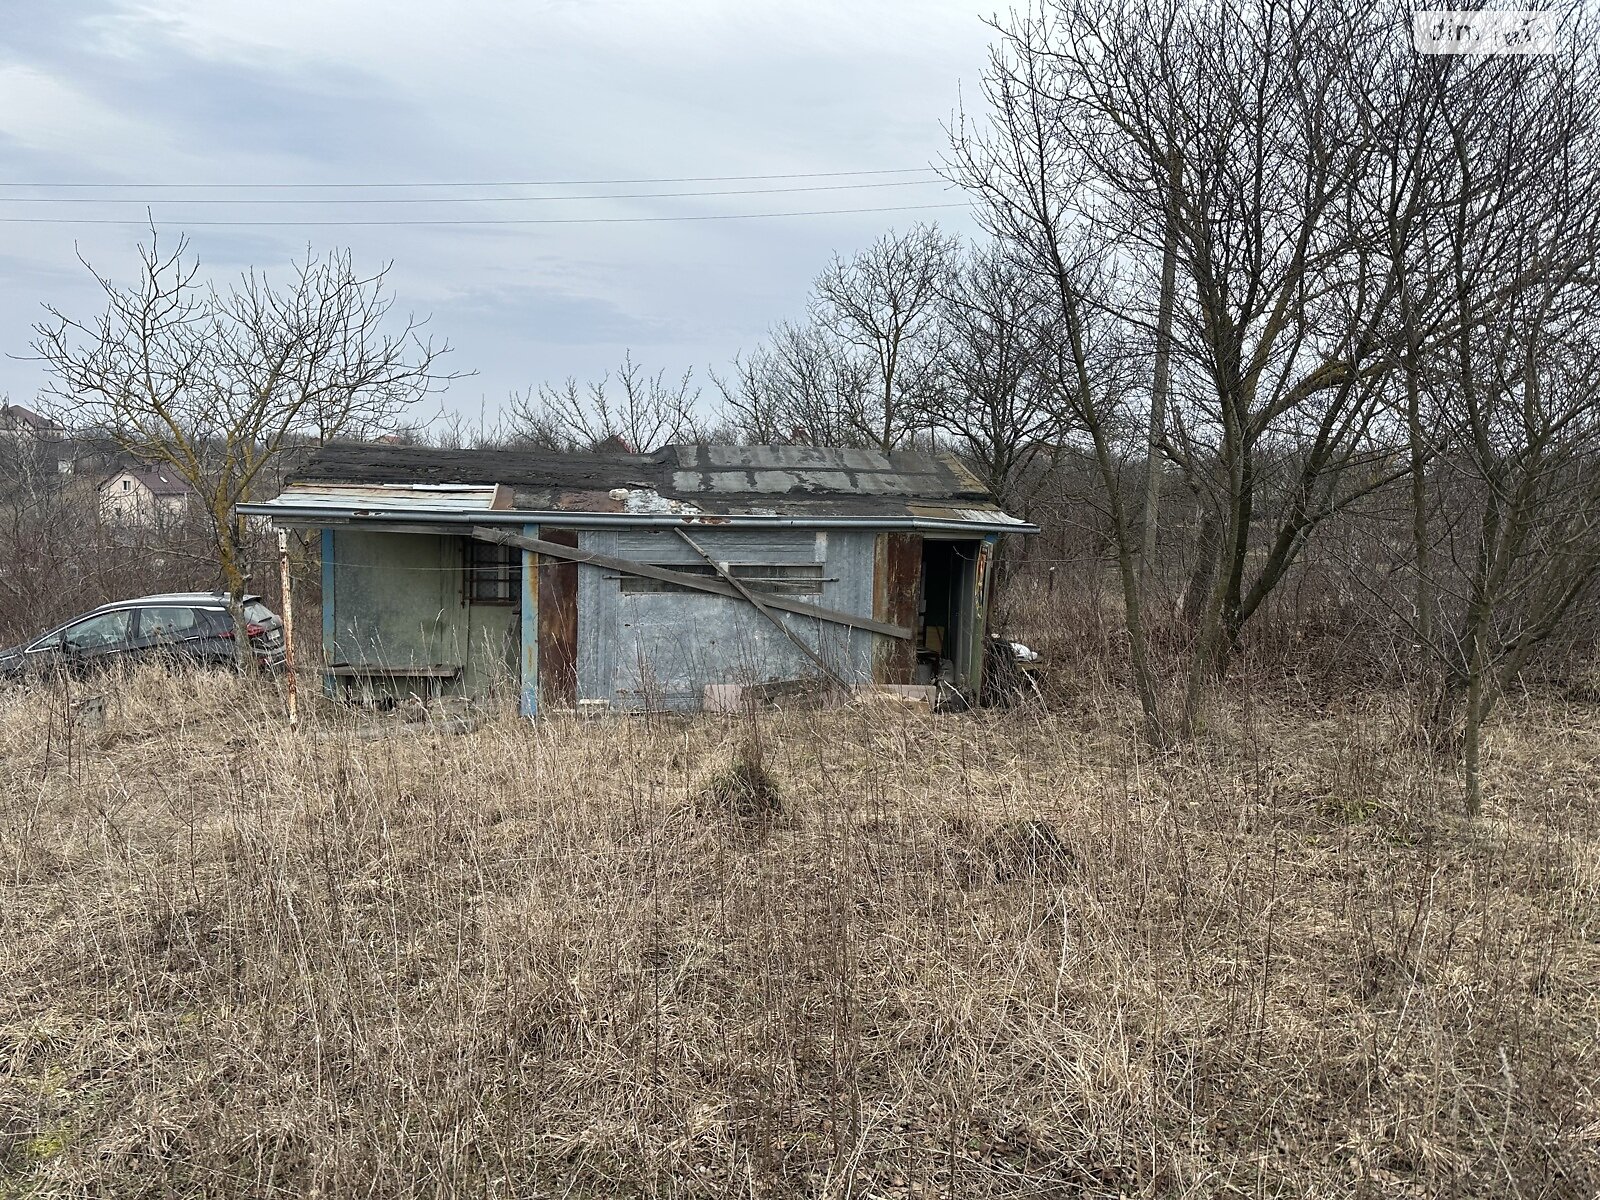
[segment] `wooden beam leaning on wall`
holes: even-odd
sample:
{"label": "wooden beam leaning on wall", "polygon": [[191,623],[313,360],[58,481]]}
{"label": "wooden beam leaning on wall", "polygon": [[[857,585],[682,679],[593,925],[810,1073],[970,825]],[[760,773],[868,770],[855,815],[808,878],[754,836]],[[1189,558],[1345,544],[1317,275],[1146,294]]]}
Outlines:
{"label": "wooden beam leaning on wall", "polygon": [[850,686],[822,657],[777,615],[763,597],[758,595],[733,575],[727,564],[716,559],[696,542],[681,526],[675,529],[680,538],[699,554],[716,572],[808,658],[825,676],[840,688],[848,691]]}
{"label": "wooden beam leaning on wall", "polygon": [[[666,582],[690,589],[742,600],[740,592],[722,580],[708,576],[690,574],[633,560],[575,548],[507,532],[497,528],[480,526],[472,528],[472,536],[481,540],[520,547],[549,557]],[[788,597],[765,595],[762,601],[769,607],[905,640],[913,638],[913,631],[907,628],[802,602]]]}

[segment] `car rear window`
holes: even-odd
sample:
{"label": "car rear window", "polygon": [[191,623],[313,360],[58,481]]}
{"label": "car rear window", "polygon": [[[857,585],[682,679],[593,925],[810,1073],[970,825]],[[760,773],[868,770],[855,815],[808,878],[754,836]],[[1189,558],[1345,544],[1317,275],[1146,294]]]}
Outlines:
{"label": "car rear window", "polygon": [[245,604],[244,610],[247,621],[259,623],[275,620],[275,614],[260,601],[251,600]]}

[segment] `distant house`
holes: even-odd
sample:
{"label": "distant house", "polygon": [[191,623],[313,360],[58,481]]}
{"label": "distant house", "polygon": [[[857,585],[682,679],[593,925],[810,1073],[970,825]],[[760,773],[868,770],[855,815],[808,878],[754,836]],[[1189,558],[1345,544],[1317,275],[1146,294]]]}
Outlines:
{"label": "distant house", "polygon": [[16,444],[30,443],[41,440],[60,438],[64,433],[63,427],[41,414],[24,406],[7,404],[0,407],[0,437]]}
{"label": "distant house", "polygon": [[123,526],[151,526],[168,524],[181,520],[188,514],[194,493],[190,486],[169,468],[123,469],[99,485],[99,509],[102,523]]}
{"label": "distant house", "polygon": [[976,694],[981,685],[992,562],[1000,535],[1037,533],[1037,527],[1004,512],[981,482],[953,457],[814,447],[671,446],[651,454],[564,454],[538,450],[464,451],[331,444],[306,461],[277,498],[237,509],[285,528],[320,530],[325,687],[439,695],[487,695],[501,680],[517,682],[524,713],[719,706],[733,687],[782,687],[822,675],[850,688],[913,687],[932,693],[936,682]]}
{"label": "distant house", "polygon": [[0,405],[0,444],[7,444],[19,451],[53,463],[58,473],[69,474],[74,471],[79,452],[63,427],[49,418],[22,405]]}

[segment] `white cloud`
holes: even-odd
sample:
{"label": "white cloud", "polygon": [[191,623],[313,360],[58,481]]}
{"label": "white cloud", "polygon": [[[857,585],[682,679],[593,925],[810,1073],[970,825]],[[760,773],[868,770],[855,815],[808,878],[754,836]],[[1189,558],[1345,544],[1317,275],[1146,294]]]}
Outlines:
{"label": "white cloud", "polygon": [[[988,34],[967,2],[811,3],[469,0],[381,5],[349,0],[165,0],[159,5],[106,0],[106,10],[61,25],[58,53],[39,52],[0,66],[0,175],[174,180],[449,180],[652,177],[898,168],[925,164],[943,151],[940,125],[981,66]],[[824,259],[926,215],[966,229],[959,211],[748,221],[481,228],[192,229],[211,266],[278,265],[306,244],[349,244],[366,263],[393,259],[401,306],[434,311],[434,328],[461,347],[458,365],[482,370],[463,401],[500,396],[535,379],[602,370],[631,341],[671,370],[725,360],[773,322],[795,313]],[[452,209],[318,206],[326,216],[617,216],[860,208],[955,200],[931,187],[702,199],[562,202]],[[47,274],[73,266],[69,248],[79,238],[95,262],[125,268],[136,229],[35,227],[20,252]],[[87,279],[72,273],[50,296],[0,295],[0,352],[20,353],[39,299],[77,307],[94,302]],[[165,206],[170,218],[281,219],[293,209]],[[0,389],[26,396],[38,380],[37,364],[1,363]],[[28,206],[27,215],[83,213],[84,207]],[[586,337],[582,322],[593,318],[609,341]],[[566,323],[549,297],[572,297]]]}
{"label": "white cloud", "polygon": [[84,158],[125,160],[167,155],[172,149],[156,131],[150,129],[133,115],[94,100],[66,81],[25,63],[0,63],[0,134],[21,149],[52,153],[69,144]]}

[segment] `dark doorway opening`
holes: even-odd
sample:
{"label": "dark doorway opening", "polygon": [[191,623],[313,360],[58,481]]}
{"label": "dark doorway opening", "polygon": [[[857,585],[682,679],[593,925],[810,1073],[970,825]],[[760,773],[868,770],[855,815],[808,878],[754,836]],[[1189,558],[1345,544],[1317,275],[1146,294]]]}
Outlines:
{"label": "dark doorway opening", "polygon": [[970,685],[973,584],[979,544],[976,540],[923,540],[922,582],[918,621],[916,683],[946,682],[961,689]]}

